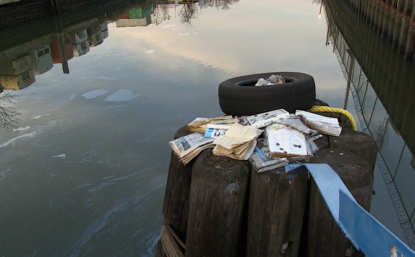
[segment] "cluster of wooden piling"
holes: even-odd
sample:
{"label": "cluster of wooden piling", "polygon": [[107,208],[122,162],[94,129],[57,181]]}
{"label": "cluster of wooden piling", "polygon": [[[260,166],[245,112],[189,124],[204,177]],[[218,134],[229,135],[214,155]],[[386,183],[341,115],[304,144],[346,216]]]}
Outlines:
{"label": "cluster of wooden piling", "polygon": [[399,53],[404,54],[404,58],[408,60],[414,60],[415,40],[415,0],[372,0],[368,1],[358,0],[343,0],[350,3],[350,4],[358,14],[362,15],[373,28],[376,31],[384,38],[386,38]]}
{"label": "cluster of wooden piling", "polygon": [[[286,173],[283,167],[257,174],[248,161],[240,161],[224,157],[214,156],[209,149],[204,151],[185,167],[172,152],[163,208],[164,219],[161,239],[156,248],[156,256],[185,256],[189,257],[214,256],[364,256],[361,252],[356,251],[337,226],[315,184],[303,168]],[[316,141],[320,149],[308,162],[317,163],[327,163],[337,172],[356,199],[365,209],[369,211],[373,185],[373,171],[377,150],[375,140],[366,134],[345,128],[339,137],[324,136]],[[190,133],[183,126],[175,133],[175,139]]]}

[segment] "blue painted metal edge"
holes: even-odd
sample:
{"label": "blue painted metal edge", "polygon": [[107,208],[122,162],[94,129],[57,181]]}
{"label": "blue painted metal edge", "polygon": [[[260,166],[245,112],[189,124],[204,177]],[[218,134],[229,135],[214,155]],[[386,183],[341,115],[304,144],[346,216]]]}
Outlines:
{"label": "blue painted metal edge", "polygon": [[355,248],[362,251],[368,257],[415,257],[415,252],[386,228],[358,204],[336,172],[328,164],[307,164],[301,165],[294,164],[285,169],[288,172],[305,166],[313,178],[323,197],[334,219],[346,236],[351,241]]}
{"label": "blue painted metal edge", "polygon": [[386,228],[363,208],[353,200],[344,192],[340,189],[340,222],[347,234],[349,238],[358,244],[361,251],[365,253],[366,256],[371,257],[415,257],[415,252]]}

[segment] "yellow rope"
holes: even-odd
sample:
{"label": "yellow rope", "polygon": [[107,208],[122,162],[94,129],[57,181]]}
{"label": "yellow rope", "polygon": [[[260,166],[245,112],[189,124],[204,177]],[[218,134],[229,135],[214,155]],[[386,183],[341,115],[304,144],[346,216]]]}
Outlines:
{"label": "yellow rope", "polygon": [[307,111],[312,112],[328,112],[339,113],[343,114],[350,120],[353,130],[356,130],[356,125],[354,119],[350,113],[346,110],[340,108],[336,108],[324,106],[313,106],[312,108]]}

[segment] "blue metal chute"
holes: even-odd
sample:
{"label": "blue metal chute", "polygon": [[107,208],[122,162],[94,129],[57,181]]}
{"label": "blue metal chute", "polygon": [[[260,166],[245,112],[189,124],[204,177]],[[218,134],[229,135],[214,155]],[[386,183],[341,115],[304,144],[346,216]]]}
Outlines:
{"label": "blue metal chute", "polygon": [[368,257],[415,257],[415,252],[386,228],[369,213],[358,204],[336,172],[328,164],[306,164],[300,167],[297,165],[290,165],[286,167],[287,172],[296,168],[307,168],[318,187],[334,219],[346,236],[351,241],[355,248],[361,251]]}

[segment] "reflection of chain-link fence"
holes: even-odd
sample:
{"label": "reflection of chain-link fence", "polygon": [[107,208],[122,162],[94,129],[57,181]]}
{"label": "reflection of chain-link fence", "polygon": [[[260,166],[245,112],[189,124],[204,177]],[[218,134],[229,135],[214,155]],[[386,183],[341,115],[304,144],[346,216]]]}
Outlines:
{"label": "reflection of chain-link fence", "polygon": [[18,116],[20,116],[20,113],[14,110],[15,109],[10,106],[14,103],[14,98],[16,97],[9,94],[5,91],[5,92],[0,93],[0,127],[4,129],[8,129],[15,128],[14,124],[18,122],[19,121]]}

